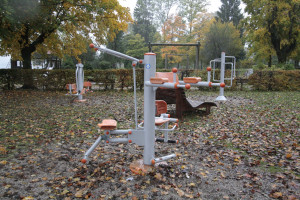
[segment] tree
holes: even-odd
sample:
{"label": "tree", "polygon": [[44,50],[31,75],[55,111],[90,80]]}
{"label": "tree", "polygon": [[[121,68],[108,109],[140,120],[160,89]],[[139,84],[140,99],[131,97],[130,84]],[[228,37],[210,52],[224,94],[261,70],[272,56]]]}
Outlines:
{"label": "tree", "polygon": [[[24,0],[6,0],[0,4],[0,11],[7,11],[5,16],[1,19],[0,38],[0,55],[10,53],[13,59],[22,59],[23,63],[24,69],[31,69],[31,61],[32,53],[38,50],[47,49],[59,56],[63,56],[64,54],[77,56],[86,51],[86,45],[90,40],[90,35],[93,35],[97,43],[104,43],[108,40],[112,40],[119,30],[125,30],[127,27],[127,22],[131,21],[129,10],[121,6],[117,0],[107,0],[103,1],[97,0]],[[32,88],[32,78],[28,77],[25,81],[23,88]],[[7,8],[13,9],[8,11]]]}
{"label": "tree", "polygon": [[126,54],[133,57],[138,58],[143,58],[145,53],[148,51],[148,48],[143,45],[145,42],[143,37],[140,36],[142,35],[136,34],[137,35],[130,34],[128,35],[126,35],[124,41],[125,50],[125,54]]}
{"label": "tree", "polygon": [[241,0],[221,0],[222,4],[221,6],[217,12],[217,18],[219,18],[223,23],[228,22],[233,22],[233,24],[237,27],[241,19],[242,21],[243,17],[243,13],[242,15],[241,10],[239,7],[241,2],[239,1]]}
{"label": "tree", "polygon": [[[165,31],[165,25],[164,27],[165,22],[169,19],[171,8],[175,6],[178,1],[179,0],[156,0],[154,1],[155,5],[154,19],[156,27],[163,32]],[[163,41],[161,42],[165,42],[165,35],[163,35]]]}
{"label": "tree", "polygon": [[202,47],[202,53],[205,57],[207,62],[213,59],[221,57],[220,56],[221,52],[226,52],[227,55],[236,56],[234,57],[239,57],[239,56],[243,50],[243,47],[242,42],[239,36],[239,30],[237,30],[233,24],[234,23],[225,23],[217,22],[213,19],[209,27],[208,31],[205,35],[205,42],[203,46]]}
{"label": "tree", "polygon": [[188,32],[190,34],[192,33],[193,25],[193,21],[196,19],[197,15],[198,14],[204,11],[206,9],[204,9],[207,4],[206,0],[180,0],[179,3],[179,15],[183,17],[187,22]]}
{"label": "tree", "polygon": [[152,0],[138,0],[136,4],[136,6],[134,10],[134,18],[135,22],[133,25],[133,30],[134,34],[140,34],[145,40],[145,45],[146,47],[147,43],[152,41],[156,31],[156,29],[154,25],[154,15],[153,10],[154,4]]}
{"label": "tree", "polygon": [[250,41],[254,47],[257,45],[269,45],[276,53],[278,60],[278,62],[282,64],[286,63],[288,57],[292,55],[293,52],[297,50],[298,43],[297,42],[297,38],[299,37],[300,23],[299,25],[300,11],[300,6],[299,1],[291,0],[283,0],[279,1],[271,0],[242,0],[246,5],[245,11],[250,15],[245,19],[244,23],[250,37]]}
{"label": "tree", "polygon": [[165,25],[165,31],[164,29],[163,35],[165,35],[165,39],[167,43],[177,42],[184,37],[186,28],[186,26],[181,16],[173,16],[173,15],[165,22],[164,27]]}

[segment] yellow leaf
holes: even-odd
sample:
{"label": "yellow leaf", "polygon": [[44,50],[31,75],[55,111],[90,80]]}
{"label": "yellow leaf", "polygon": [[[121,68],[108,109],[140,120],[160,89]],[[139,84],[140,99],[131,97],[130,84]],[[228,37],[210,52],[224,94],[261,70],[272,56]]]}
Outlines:
{"label": "yellow leaf", "polygon": [[162,180],[162,175],[160,173],[156,173],[156,175],[154,177],[159,180]]}
{"label": "yellow leaf", "polygon": [[34,200],[34,197],[29,196],[27,197],[22,198],[22,200]]}
{"label": "yellow leaf", "polygon": [[0,154],[6,154],[7,153],[6,148],[7,147],[1,146],[0,147]]}
{"label": "yellow leaf", "polygon": [[64,189],[62,193],[60,194],[62,195],[64,195],[70,192],[66,189]]}
{"label": "yellow leaf", "polygon": [[5,160],[4,160],[0,162],[1,165],[6,165],[8,162]]}
{"label": "yellow leaf", "polygon": [[75,197],[80,198],[84,197],[83,196],[83,190],[80,190],[75,193]]}
{"label": "yellow leaf", "polygon": [[196,186],[195,183],[190,183],[189,186],[191,187],[195,187]]}

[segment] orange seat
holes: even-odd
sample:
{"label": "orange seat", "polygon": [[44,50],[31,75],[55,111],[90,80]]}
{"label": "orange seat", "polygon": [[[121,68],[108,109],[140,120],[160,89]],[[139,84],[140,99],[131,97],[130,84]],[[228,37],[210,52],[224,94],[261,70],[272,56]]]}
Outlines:
{"label": "orange seat", "polygon": [[71,85],[71,90],[76,90],[76,84],[70,84],[66,84],[66,89],[69,90],[70,89],[70,85]]}
{"label": "orange seat", "polygon": [[197,83],[201,81],[201,78],[199,77],[186,77],[184,78],[183,79],[184,83]]}
{"label": "orange seat", "polygon": [[99,124],[97,125],[101,128],[99,129],[108,130],[112,130],[116,129],[117,125],[117,121],[112,119],[104,119],[101,124]]}
{"label": "orange seat", "polygon": [[163,100],[157,100],[155,101],[156,109],[156,115],[164,114],[167,113],[167,103]]}
{"label": "orange seat", "polygon": [[151,79],[150,77],[150,82],[153,84],[162,84],[168,82],[169,82],[168,78],[162,78],[156,77],[152,77]]}
{"label": "orange seat", "polygon": [[156,118],[155,120],[155,124],[156,126],[160,126],[164,124],[165,123],[170,121],[170,119],[168,119]]}
{"label": "orange seat", "polygon": [[[171,83],[174,82],[173,79],[174,73],[172,72],[156,72],[155,75],[155,77],[160,78],[167,78],[169,83],[170,81]],[[178,82],[178,77],[176,73],[176,82]]]}
{"label": "orange seat", "polygon": [[92,85],[92,83],[90,82],[84,82],[84,87],[91,87]]}

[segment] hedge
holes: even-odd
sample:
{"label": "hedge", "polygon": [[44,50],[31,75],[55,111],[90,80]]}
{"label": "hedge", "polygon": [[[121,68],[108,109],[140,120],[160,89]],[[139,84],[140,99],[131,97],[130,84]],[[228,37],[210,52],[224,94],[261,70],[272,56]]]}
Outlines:
{"label": "hedge", "polygon": [[[75,83],[75,70],[67,69],[69,70],[40,70],[0,69],[0,88],[10,90],[23,86],[24,76],[32,76],[34,87],[45,90],[64,90],[66,85],[70,83]],[[300,71],[296,70],[286,71],[280,70],[278,71],[255,71],[249,78],[248,84],[252,86],[253,89],[258,90],[275,90],[279,91],[284,90],[299,90],[300,82]],[[93,82],[97,89],[105,89],[103,90],[119,88],[120,90],[126,89],[131,89],[133,85],[133,80],[132,69],[113,69],[111,70],[85,70],[85,81],[89,81]],[[178,76],[180,80],[184,77],[193,76],[202,77],[203,82],[207,80],[207,72],[204,70],[179,70]],[[137,88],[142,90],[144,85],[143,78],[144,80],[144,69],[136,69]],[[232,90],[236,89],[236,83],[234,80]],[[226,71],[226,77],[230,77],[230,71]],[[216,77],[220,76],[218,71],[215,72]],[[171,70],[158,69],[158,71],[169,71]],[[226,85],[230,84],[227,80]]]}
{"label": "hedge", "polygon": [[272,71],[255,71],[249,78],[249,82],[247,83],[253,87],[251,88],[255,90],[268,91],[281,91],[286,90],[295,91],[299,91],[300,83],[300,71],[298,70],[276,70]]}

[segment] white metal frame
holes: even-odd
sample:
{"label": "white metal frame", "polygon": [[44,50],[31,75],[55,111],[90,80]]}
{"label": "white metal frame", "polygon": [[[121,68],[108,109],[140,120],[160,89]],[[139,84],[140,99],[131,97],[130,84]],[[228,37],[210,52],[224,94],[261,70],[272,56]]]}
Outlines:
{"label": "white metal frame", "polygon": [[[105,48],[97,47],[91,43],[90,47],[100,50],[104,52],[124,59],[131,60],[133,68],[134,88],[135,117],[135,129],[121,130],[105,130],[105,134],[99,137],[95,142],[85,154],[81,162],[85,163],[92,152],[100,142],[102,140],[109,142],[134,143],[144,147],[143,160],[143,165],[152,165],[159,162],[173,158],[177,155],[172,154],[158,158],[155,158],[155,143],[156,139],[155,134],[156,131],[162,131],[165,135],[164,142],[169,142],[167,133],[175,129],[176,125],[169,129],[168,128],[168,124],[161,128],[155,126],[155,92],[158,87],[172,88],[176,88],[180,87],[189,89],[191,85],[194,86],[205,86],[209,87],[216,86],[224,89],[225,85],[222,81],[224,81],[224,66],[221,70],[221,83],[201,82],[194,84],[187,84],[182,81],[176,82],[176,74],[177,70],[175,70],[174,75],[174,82],[172,83],[169,82],[161,84],[155,84],[151,83],[150,78],[155,77],[156,69],[156,53],[145,53],[144,60],[140,60],[124,54]],[[136,90],[135,69],[137,63],[144,64],[144,123],[137,125],[137,113]],[[171,122],[177,122],[177,119],[173,118],[169,118],[167,114],[162,114],[159,118],[167,119]],[[121,135],[128,136],[123,138],[110,138],[110,136],[115,135]],[[222,53],[222,59],[225,59],[225,54]]]}

